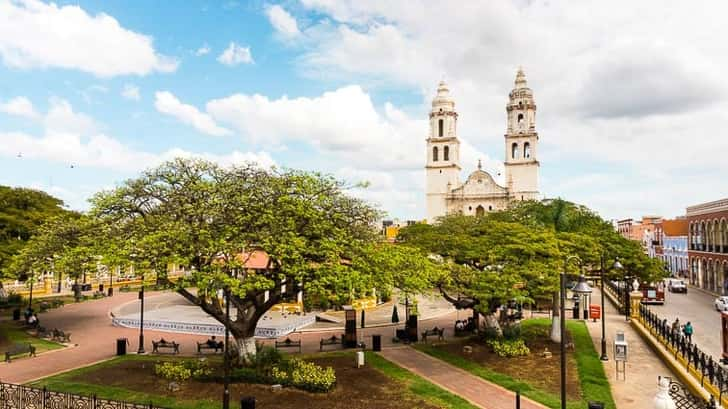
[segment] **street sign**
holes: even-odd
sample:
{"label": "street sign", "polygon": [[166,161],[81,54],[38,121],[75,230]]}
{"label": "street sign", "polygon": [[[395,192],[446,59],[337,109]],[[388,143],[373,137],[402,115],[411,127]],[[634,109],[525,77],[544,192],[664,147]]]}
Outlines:
{"label": "street sign", "polygon": [[591,304],[589,306],[589,318],[596,320],[601,318],[601,308],[599,305]]}

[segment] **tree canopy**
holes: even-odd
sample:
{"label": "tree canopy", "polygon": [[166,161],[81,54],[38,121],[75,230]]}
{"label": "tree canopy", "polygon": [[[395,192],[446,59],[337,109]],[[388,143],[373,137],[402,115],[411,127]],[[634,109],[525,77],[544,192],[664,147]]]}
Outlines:
{"label": "tree canopy", "polygon": [[[650,282],[665,274],[659,261],[648,258],[638,243],[625,239],[614,230],[612,225],[587,208],[559,199],[539,202],[535,201],[517,202],[506,210],[487,214],[482,217],[456,216],[443,217],[436,225],[417,224],[402,229],[399,236],[400,241],[428,252],[442,256],[449,272],[441,283],[443,289],[474,300],[479,312],[490,313],[493,308],[510,299],[532,300],[552,297],[558,290],[560,272],[565,270],[576,275],[581,267],[585,273],[599,274],[601,255],[610,260],[619,257],[627,272]],[[577,255],[583,264],[571,263],[565,266],[565,258],[570,255]],[[607,274],[617,276],[625,273],[608,270]]]}
{"label": "tree canopy", "polygon": [[5,186],[0,186],[0,277],[12,276],[12,272],[8,270],[11,258],[22,250],[30,238],[38,232],[41,225],[51,218],[63,215],[68,215],[74,213],[64,209],[62,201],[44,192],[25,188],[16,188]]}
{"label": "tree canopy", "polygon": [[[315,173],[292,170],[262,169],[253,165],[224,168],[207,161],[178,159],[150,170],[112,190],[99,193],[93,198],[90,216],[103,236],[104,246],[95,248],[106,260],[129,260],[131,256],[141,268],[160,268],[171,261],[191,266],[193,273],[178,285],[177,291],[219,321],[225,323],[224,308],[218,293],[223,289],[230,292],[230,300],[237,317],[228,325],[240,348],[241,355],[254,352],[251,342],[258,319],[272,306],[293,297],[302,286],[307,293],[325,297],[353,292],[359,295],[373,288],[385,289],[397,286],[406,290],[417,291],[432,285],[429,277],[440,270],[421,249],[379,244],[374,224],[381,214],[366,203],[346,194],[346,186],[332,177]],[[270,258],[265,271],[244,268],[246,259],[255,251],[263,251]]]}

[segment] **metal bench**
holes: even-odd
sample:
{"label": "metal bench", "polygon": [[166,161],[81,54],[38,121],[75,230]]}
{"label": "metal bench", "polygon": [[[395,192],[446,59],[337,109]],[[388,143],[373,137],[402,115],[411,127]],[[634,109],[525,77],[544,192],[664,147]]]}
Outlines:
{"label": "metal bench", "polygon": [[173,354],[179,354],[179,346],[181,345],[173,341],[165,341],[159,340],[161,341],[152,341],[153,349],[152,353],[160,353],[159,348],[167,349],[171,349]]}
{"label": "metal bench", "polygon": [[425,330],[425,331],[421,333],[422,339],[422,341],[426,343],[427,341],[427,337],[430,336],[434,336],[436,335],[440,341],[444,340],[444,329],[439,328],[437,327],[432,328],[434,329],[429,330]]}
{"label": "metal bench", "polygon": [[69,343],[70,339],[71,333],[64,333],[64,331],[55,329],[52,332],[52,340],[63,343]]}
{"label": "metal bench", "polygon": [[5,362],[11,363],[11,356],[20,355],[26,353],[28,353],[30,357],[36,356],[36,350],[35,346],[34,346],[29,343],[14,343],[5,353]]}
{"label": "metal bench", "polygon": [[198,354],[202,354],[204,349],[205,350],[214,350],[213,354],[214,353],[222,352],[224,349],[224,344],[222,341],[218,342],[213,345],[209,344],[205,341],[206,342],[197,342],[197,352]]}
{"label": "metal bench", "polygon": [[344,337],[342,333],[340,337],[336,337],[336,335],[334,335],[329,338],[322,338],[320,341],[320,351],[323,351],[324,346],[331,345],[342,345],[343,348],[343,343],[342,341]]}
{"label": "metal bench", "polygon": [[298,348],[298,352],[301,353],[301,347],[302,345],[301,340],[295,341],[291,340],[290,338],[286,338],[286,340],[282,341],[275,341],[275,349],[284,348]]}

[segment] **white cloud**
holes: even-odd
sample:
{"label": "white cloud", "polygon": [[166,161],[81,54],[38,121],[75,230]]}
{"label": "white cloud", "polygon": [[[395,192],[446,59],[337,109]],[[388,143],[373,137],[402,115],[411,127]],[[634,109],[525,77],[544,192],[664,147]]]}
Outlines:
{"label": "white cloud", "polygon": [[82,134],[87,135],[97,131],[98,125],[92,118],[85,114],[76,112],[68,101],[60,98],[51,98],[49,110],[43,119],[43,123],[46,129],[54,132],[65,133]]}
{"label": "white cloud", "polygon": [[295,37],[301,34],[295,18],[279,5],[273,5],[266,8],[265,12],[268,17],[269,21],[276,31],[285,37]]}
{"label": "white cloud", "polygon": [[[728,163],[724,158],[728,143],[714,131],[728,110],[728,90],[721,69],[728,61],[719,38],[728,37],[728,27],[714,16],[728,12],[728,3],[716,3],[707,8],[673,0],[665,4],[650,1],[637,4],[623,0],[606,3],[595,0],[573,3],[544,1],[472,2],[462,7],[430,7],[426,1],[394,2],[385,0],[359,1],[301,0],[317,22],[304,29],[299,64],[304,74],[325,80],[353,81],[396,92],[407,89],[421,95],[426,104],[432,97],[437,81],[445,76],[457,101],[460,138],[500,159],[505,122],[505,105],[518,65],[523,65],[538,106],[537,129],[540,135],[539,157],[543,174],[558,174],[561,178],[543,178],[542,191],[571,198],[583,198],[587,204],[618,218],[618,208],[599,197],[609,196],[626,209],[654,208],[653,212],[678,213],[694,200],[687,189],[677,188],[683,195],[673,195],[673,186],[691,186],[694,191],[713,192],[714,199],[728,194],[724,184],[712,175],[725,174]],[[564,182],[574,176],[604,174],[615,183],[605,184],[603,176],[593,178],[593,185],[605,187],[592,193]],[[669,174],[670,179],[650,184],[651,197],[641,194],[642,176],[656,173]]]}
{"label": "white cloud", "polygon": [[11,99],[5,103],[0,103],[0,112],[3,112],[12,115],[20,116],[32,119],[36,119],[39,115],[34,109],[32,102],[27,98],[23,96],[19,96]]}
{"label": "white cloud", "polygon": [[217,60],[221,63],[229,66],[233,66],[241,64],[241,63],[250,64],[254,62],[251,54],[250,47],[243,47],[239,45],[234,42],[230,42],[229,46],[222,54],[218,56]]}
{"label": "white cloud", "polygon": [[58,68],[75,69],[90,73],[100,77],[110,77],[120,75],[144,75],[154,72],[170,72],[176,70],[178,63],[173,59],[160,54],[154,49],[151,37],[123,28],[116,19],[111,16],[102,13],[92,16],[80,7],[71,5],[59,6],[54,3],[47,4],[37,0],[25,0],[21,1],[0,1],[0,55],[7,66],[18,68]]}
{"label": "white cloud", "polygon": [[218,126],[212,118],[208,114],[201,112],[194,106],[182,103],[178,98],[168,91],[159,91],[155,93],[155,107],[160,112],[171,116],[186,124],[193,126],[194,128],[203,133],[214,136],[225,136],[231,133],[228,129]]}
{"label": "white cloud", "polygon": [[194,55],[197,56],[203,56],[211,52],[211,49],[207,43],[205,43],[205,44],[196,50],[194,51]]}
{"label": "white cloud", "polygon": [[137,101],[141,99],[140,90],[138,86],[131,84],[125,84],[121,92],[121,94],[124,98]]}

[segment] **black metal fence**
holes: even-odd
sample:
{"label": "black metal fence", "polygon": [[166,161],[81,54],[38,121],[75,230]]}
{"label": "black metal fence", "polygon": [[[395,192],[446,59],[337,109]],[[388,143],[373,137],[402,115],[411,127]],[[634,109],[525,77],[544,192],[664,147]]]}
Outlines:
{"label": "black metal fence", "polygon": [[97,398],[95,395],[91,396],[86,396],[60,392],[50,391],[45,388],[37,388],[20,385],[4,383],[0,382],[0,409],[162,409],[151,404],[138,404],[113,400]]}
{"label": "black metal fence", "polygon": [[671,352],[678,361],[684,363],[688,372],[695,376],[702,386],[710,392],[709,387],[718,392],[718,402],[722,401],[723,394],[728,391],[728,371],[721,366],[719,361],[714,360],[712,356],[702,351],[683,334],[679,328],[674,330],[671,324],[666,319],[662,319],[645,305],[641,305],[639,311],[640,319],[651,334]]}
{"label": "black metal fence", "polygon": [[610,293],[616,302],[616,306],[620,313],[624,313],[624,293],[625,291],[622,283],[609,280],[605,280],[605,291]]}

